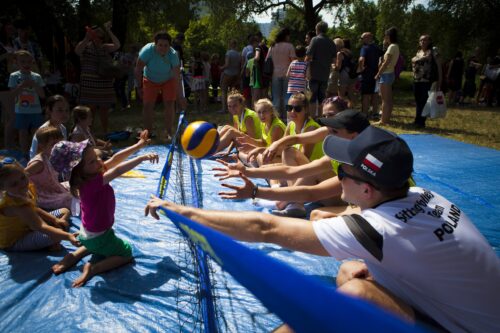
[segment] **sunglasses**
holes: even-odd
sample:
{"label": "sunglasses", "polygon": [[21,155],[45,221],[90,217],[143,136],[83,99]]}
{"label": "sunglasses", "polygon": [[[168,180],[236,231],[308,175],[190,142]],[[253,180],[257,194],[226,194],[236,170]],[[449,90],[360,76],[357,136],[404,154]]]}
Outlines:
{"label": "sunglasses", "polygon": [[7,157],[5,158],[1,161],[0,162],[0,168],[4,166],[5,165],[9,165],[14,164],[16,160],[13,158],[11,157]]}
{"label": "sunglasses", "polygon": [[287,112],[291,112],[292,110],[298,113],[302,112],[303,108],[303,106],[296,106],[290,105],[286,105],[286,110]]}
{"label": "sunglasses", "polygon": [[338,171],[337,175],[339,180],[341,181],[345,178],[349,178],[355,181],[368,184],[372,186],[373,188],[378,189],[377,187],[368,181],[360,177],[355,176],[347,173],[345,171],[342,167],[342,165],[341,164],[338,168]]}

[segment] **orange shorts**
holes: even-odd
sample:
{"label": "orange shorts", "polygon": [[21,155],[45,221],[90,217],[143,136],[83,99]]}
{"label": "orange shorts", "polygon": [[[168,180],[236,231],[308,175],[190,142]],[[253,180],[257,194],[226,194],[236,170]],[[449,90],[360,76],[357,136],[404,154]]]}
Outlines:
{"label": "orange shorts", "polygon": [[177,87],[173,78],[169,80],[162,83],[155,83],[151,81],[144,77],[143,80],[143,102],[149,103],[147,102],[155,103],[158,97],[158,93],[162,95],[162,99],[164,102],[171,101],[175,101],[177,93]]}

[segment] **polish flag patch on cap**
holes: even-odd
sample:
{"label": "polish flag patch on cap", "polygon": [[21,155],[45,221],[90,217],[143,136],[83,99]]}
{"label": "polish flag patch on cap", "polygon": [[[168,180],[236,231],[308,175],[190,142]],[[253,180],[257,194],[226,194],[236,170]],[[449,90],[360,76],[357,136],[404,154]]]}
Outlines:
{"label": "polish flag patch on cap", "polygon": [[363,165],[364,164],[371,169],[376,172],[378,172],[379,171],[383,164],[383,162],[382,162],[372,155],[371,154],[367,154],[363,161]]}

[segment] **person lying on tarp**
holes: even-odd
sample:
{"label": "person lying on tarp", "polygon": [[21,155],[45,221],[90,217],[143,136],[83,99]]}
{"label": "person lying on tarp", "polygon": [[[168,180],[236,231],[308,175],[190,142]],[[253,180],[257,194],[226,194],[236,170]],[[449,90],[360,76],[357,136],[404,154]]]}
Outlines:
{"label": "person lying on tarp", "polygon": [[[456,332],[500,332],[500,288],[496,287],[500,279],[500,260],[486,240],[460,208],[436,193],[419,187],[409,187],[408,181],[413,169],[413,155],[405,141],[388,131],[370,126],[351,141],[330,135],[324,141],[324,151],[331,158],[340,162],[338,173],[342,186],[342,199],[361,208],[361,213],[309,222],[305,220],[277,216],[256,212],[238,212],[237,220],[233,211],[211,211],[178,205],[154,197],[146,206],[145,213],[158,219],[157,208],[161,206],[243,241],[274,243],[293,250],[340,259],[358,258],[364,261],[347,261],[342,264],[337,276],[337,285],[340,292],[367,300],[410,322],[425,322],[432,328]],[[290,327],[282,326],[277,331],[290,331]]]}

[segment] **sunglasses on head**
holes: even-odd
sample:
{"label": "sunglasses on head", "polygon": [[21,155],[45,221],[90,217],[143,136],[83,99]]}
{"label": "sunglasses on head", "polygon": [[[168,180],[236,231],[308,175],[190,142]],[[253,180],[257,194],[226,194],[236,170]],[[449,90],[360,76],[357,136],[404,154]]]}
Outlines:
{"label": "sunglasses on head", "polygon": [[363,183],[366,183],[377,189],[377,187],[368,181],[360,177],[356,176],[346,173],[341,164],[338,168],[338,172],[337,174],[338,178],[340,181],[344,179],[345,178],[349,178],[355,181]]}
{"label": "sunglasses on head", "polygon": [[0,160],[0,168],[4,166],[5,165],[7,165],[14,164],[16,160],[14,158],[10,157],[8,157],[4,158],[1,162]]}
{"label": "sunglasses on head", "polygon": [[298,113],[303,111],[303,106],[286,105],[286,110],[287,112],[291,112],[292,110]]}

